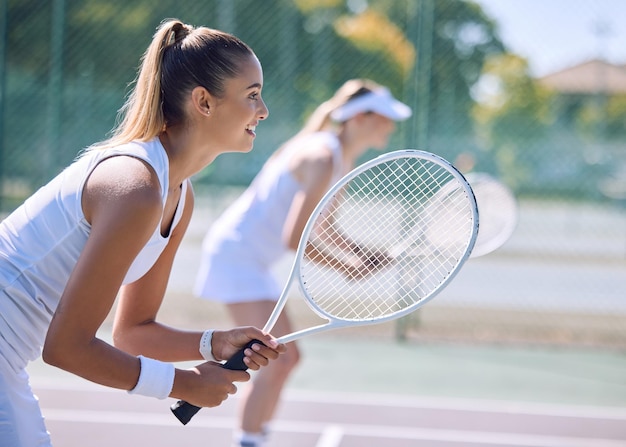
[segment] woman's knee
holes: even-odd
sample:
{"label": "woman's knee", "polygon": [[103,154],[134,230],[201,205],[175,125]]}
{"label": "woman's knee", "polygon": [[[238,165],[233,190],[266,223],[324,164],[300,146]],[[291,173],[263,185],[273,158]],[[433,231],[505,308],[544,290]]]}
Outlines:
{"label": "woman's knee", "polygon": [[298,347],[295,343],[288,343],[287,346],[287,350],[279,356],[277,360],[273,361],[273,362],[277,368],[287,373],[291,372],[299,363],[301,359],[301,355],[300,351]]}

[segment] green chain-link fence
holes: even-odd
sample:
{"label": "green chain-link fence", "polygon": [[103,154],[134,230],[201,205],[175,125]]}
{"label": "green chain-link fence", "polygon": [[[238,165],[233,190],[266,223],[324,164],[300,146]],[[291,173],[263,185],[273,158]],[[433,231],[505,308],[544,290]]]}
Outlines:
{"label": "green chain-link fence", "polygon": [[[234,33],[255,49],[265,73],[264,95],[271,117],[259,126],[255,149],[249,154],[224,154],[195,180],[198,193],[247,184],[271,152],[298,129],[307,113],[350,77],[366,77],[386,85],[415,111],[412,119],[400,124],[389,149],[412,147],[436,152],[454,163],[461,155],[472,158],[475,170],[498,176],[514,190],[520,203],[520,222],[512,238],[501,250],[469,264],[457,287],[403,327],[403,335],[584,343],[626,347],[626,88],[562,88],[557,79],[532,79],[525,59],[511,53],[499,39],[498,24],[476,4],[459,0],[184,0],[133,0],[4,0],[0,5],[0,207],[6,213],[70,162],[82,148],[106,137],[123,102],[141,56],[160,21],[173,16],[191,24],[208,26]],[[625,72],[625,68],[597,63],[598,79],[611,70]],[[575,3],[582,14],[588,13],[583,3]]]}

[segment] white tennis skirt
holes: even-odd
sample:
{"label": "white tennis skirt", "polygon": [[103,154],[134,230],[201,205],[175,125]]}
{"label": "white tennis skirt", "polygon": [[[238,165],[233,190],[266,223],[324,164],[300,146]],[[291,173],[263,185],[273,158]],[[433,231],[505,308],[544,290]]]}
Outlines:
{"label": "white tennis skirt", "polygon": [[225,303],[235,303],[268,300],[278,300],[282,289],[278,283],[271,269],[271,265],[262,265],[249,259],[239,257],[235,259],[223,254],[219,255],[203,253],[194,288],[194,294],[205,299]]}

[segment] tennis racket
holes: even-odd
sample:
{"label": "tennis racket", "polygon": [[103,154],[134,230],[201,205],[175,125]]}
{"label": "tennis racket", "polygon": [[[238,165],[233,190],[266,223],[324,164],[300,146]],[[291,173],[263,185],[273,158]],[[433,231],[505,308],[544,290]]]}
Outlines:
{"label": "tennis racket", "polygon": [[[488,174],[484,173],[469,173],[464,176],[471,186],[475,197],[480,217],[480,225],[477,237],[470,256],[472,258],[485,255],[497,249],[509,239],[517,224],[517,202],[511,190],[505,185]],[[413,226],[410,234],[390,250],[391,256],[396,256],[410,249],[414,255],[424,252],[428,253],[429,248],[425,243],[415,244],[417,240],[435,241],[439,237],[445,237],[430,221],[441,222],[453,219],[464,205],[465,199],[454,179],[441,187],[429,199],[424,207],[422,224]],[[459,239],[456,243],[463,243],[463,236],[458,234]],[[424,232],[433,233],[424,236]],[[450,235],[444,235],[449,240]]]}
{"label": "tennis racket", "polygon": [[471,254],[471,258],[485,255],[492,252],[502,246],[511,236],[517,226],[518,218],[518,205],[515,196],[508,186],[487,173],[477,172],[465,174],[466,179],[470,184],[475,195],[480,218],[480,226],[476,242]]}
{"label": "tennis racket", "polygon": [[[437,295],[453,278],[470,255],[478,234],[478,211],[472,188],[461,173],[439,156],[419,150],[403,150],[385,154],[361,165],[339,180],[323,197],[309,219],[303,231],[288,280],[278,301],[263,330],[270,333],[287,301],[291,285],[296,281],[309,307],[326,322],[277,338],[284,344],[305,336],[332,329],[380,323],[401,317],[421,307]],[[200,408],[179,400],[171,408],[178,419],[185,425]],[[243,370],[248,369],[243,362],[243,349],[224,364],[225,368]],[[437,199],[439,191],[446,187],[445,200]]]}

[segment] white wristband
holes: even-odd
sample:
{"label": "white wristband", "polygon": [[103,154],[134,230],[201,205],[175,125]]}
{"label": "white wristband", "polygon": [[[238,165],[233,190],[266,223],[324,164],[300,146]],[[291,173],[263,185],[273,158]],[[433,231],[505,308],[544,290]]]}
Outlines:
{"label": "white wristband", "polygon": [[163,399],[167,398],[171,392],[173,387],[175,372],[175,368],[173,364],[164,362],[149,358],[140,355],[141,369],[138,381],[134,388],[128,391],[129,394],[136,394]]}
{"label": "white wristband", "polygon": [[204,332],[201,338],[200,342],[199,351],[202,356],[205,360],[210,361],[219,362],[214,356],[212,352],[212,340],[214,329],[209,329]]}

